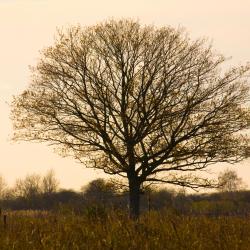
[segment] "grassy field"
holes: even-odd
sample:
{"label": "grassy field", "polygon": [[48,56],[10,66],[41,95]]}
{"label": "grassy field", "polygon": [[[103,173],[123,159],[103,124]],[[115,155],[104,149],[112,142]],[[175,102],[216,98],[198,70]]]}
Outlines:
{"label": "grassy field", "polygon": [[0,226],[0,249],[63,249],[67,250],[80,249],[164,249],[188,249],[201,250],[206,249],[210,250],[221,249],[227,250],[250,249],[250,218],[226,217],[185,216],[166,213],[159,213],[153,212],[143,215],[138,222],[131,221],[124,213],[114,213],[100,217],[96,216],[92,216],[67,214],[55,214],[44,212],[27,211],[29,212],[7,212],[7,223],[5,226],[2,215]]}

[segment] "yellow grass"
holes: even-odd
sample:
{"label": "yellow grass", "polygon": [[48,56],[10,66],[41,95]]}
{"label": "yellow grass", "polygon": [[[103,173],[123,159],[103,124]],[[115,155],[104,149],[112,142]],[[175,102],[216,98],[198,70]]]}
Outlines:
{"label": "yellow grass", "polygon": [[217,250],[215,249],[235,250],[239,249],[246,250],[250,249],[250,218],[224,217],[211,218],[203,216],[196,217],[192,216],[181,216],[174,214],[153,212],[143,215],[139,221],[132,221],[123,213],[111,213],[103,217],[67,214],[54,214],[46,212],[27,211],[29,212],[9,212],[7,215],[7,226],[4,226],[2,219],[0,225],[0,249],[63,249],[67,250],[80,249],[144,249],[157,249],[172,249]]}

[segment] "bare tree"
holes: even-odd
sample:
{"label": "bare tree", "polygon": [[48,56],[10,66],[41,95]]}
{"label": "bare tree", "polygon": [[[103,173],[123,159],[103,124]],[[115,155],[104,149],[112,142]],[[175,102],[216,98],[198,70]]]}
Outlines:
{"label": "bare tree", "polygon": [[41,178],[39,175],[33,174],[32,175],[28,175],[23,179],[17,179],[14,188],[15,196],[20,197],[31,199],[39,194],[41,194]]}
{"label": "bare tree", "polygon": [[5,180],[1,175],[0,177],[0,199],[3,199],[5,197],[7,190],[7,184]]}
{"label": "bare tree", "polygon": [[57,191],[58,189],[59,183],[60,182],[56,179],[55,174],[53,170],[49,170],[45,176],[43,177],[41,185],[42,192],[45,194],[51,194]]}
{"label": "bare tree", "polygon": [[237,172],[234,170],[230,169],[226,169],[226,170],[220,173],[218,177],[219,188],[219,191],[226,192],[232,192],[241,190],[246,188],[246,184],[243,182],[242,178],[238,177]]}
{"label": "bare tree", "polygon": [[137,22],[129,20],[110,21],[90,27],[72,27],[59,32],[54,45],[44,50],[38,63],[33,69],[33,80],[27,90],[14,99],[12,117],[16,133],[14,137],[18,139],[46,142],[60,150],[61,155],[72,155],[88,167],[99,168],[110,174],[125,177],[128,181],[130,196],[130,213],[134,218],[139,216],[140,189],[143,182],[161,182],[194,188],[211,186],[211,182],[193,174],[205,169],[211,164],[219,162],[235,163],[244,158],[249,139],[240,132],[249,127],[249,111],[244,105],[248,96],[247,78],[245,73],[249,70],[248,66],[233,68],[224,73],[220,73],[220,66],[225,61],[224,57],[213,52],[212,48],[203,39],[191,41],[183,30],[166,27],[142,26]]}

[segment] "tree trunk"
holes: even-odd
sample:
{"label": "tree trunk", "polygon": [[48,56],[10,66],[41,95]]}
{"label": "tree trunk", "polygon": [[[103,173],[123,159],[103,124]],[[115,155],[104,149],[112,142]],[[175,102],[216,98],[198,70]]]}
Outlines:
{"label": "tree trunk", "polygon": [[140,183],[136,178],[132,178],[130,179],[129,180],[129,200],[130,218],[135,220],[139,218],[140,212]]}

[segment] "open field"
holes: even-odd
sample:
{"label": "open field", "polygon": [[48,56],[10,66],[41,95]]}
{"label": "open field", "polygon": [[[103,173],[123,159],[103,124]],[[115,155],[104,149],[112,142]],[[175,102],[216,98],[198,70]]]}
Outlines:
{"label": "open field", "polygon": [[5,226],[2,218],[0,226],[0,248],[3,249],[73,249],[167,249],[191,249],[198,250],[223,249],[227,250],[234,249],[248,250],[250,245],[250,218],[226,217],[187,216],[165,213],[159,213],[153,212],[143,215],[139,222],[130,221],[124,213],[118,213],[106,214],[101,217],[93,215],[93,216],[66,214],[57,214],[28,211],[29,212],[9,212],[7,215],[7,223]]}

